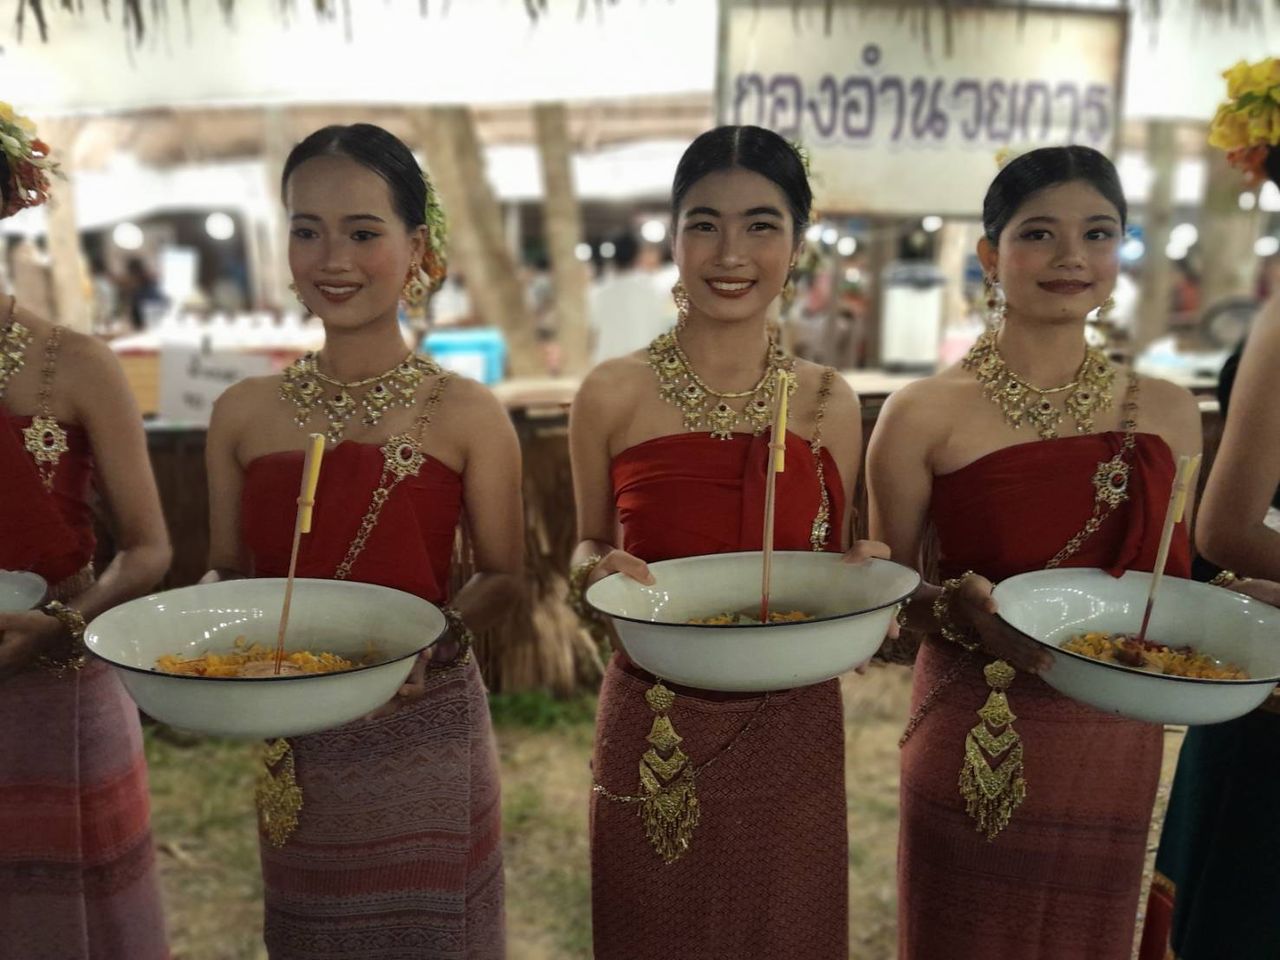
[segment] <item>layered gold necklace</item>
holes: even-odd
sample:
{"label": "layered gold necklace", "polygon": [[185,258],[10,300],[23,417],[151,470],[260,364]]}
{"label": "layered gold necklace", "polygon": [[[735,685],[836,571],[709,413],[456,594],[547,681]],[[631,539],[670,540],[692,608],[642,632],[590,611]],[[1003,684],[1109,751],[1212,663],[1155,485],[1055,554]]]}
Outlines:
{"label": "layered gold necklace", "polygon": [[[738,392],[724,392],[713,389],[694,370],[680,344],[676,332],[672,331],[659,336],[648,347],[648,361],[658,379],[660,396],[682,411],[685,429],[694,432],[709,431],[715,439],[730,439],[739,423],[754,435],[759,435],[771,424],[777,371],[791,372],[795,360],[784,353],[773,336],[769,339],[764,374],[752,389]],[[741,411],[734,408],[729,401],[746,399],[746,403]],[[796,379],[790,377],[788,391],[794,394]]]}
{"label": "layered gold necklace", "polygon": [[[1105,354],[1098,348],[1088,346],[1084,360],[1072,382],[1053,388],[1042,389],[1032,385],[1012,372],[999,352],[995,330],[989,330],[980,337],[962,361],[962,367],[971,371],[982,385],[984,395],[1000,409],[1006,422],[1016,430],[1026,423],[1034,427],[1041,439],[1056,439],[1059,435],[1059,427],[1067,414],[1073,419],[1078,433],[1092,432],[1096,413],[1112,408],[1113,400],[1111,390],[1115,372]],[[1064,407],[1060,408],[1054,399],[1058,394],[1067,394]]]}
{"label": "layered gold necklace", "polygon": [[318,411],[328,422],[326,436],[329,443],[340,443],[350,419],[363,410],[362,423],[368,426],[376,425],[387,411],[395,407],[409,408],[413,406],[418,388],[424,379],[442,372],[442,368],[429,357],[411,352],[396,367],[376,376],[349,382],[340,381],[320,372],[316,353],[308,353],[285,369],[279,395],[296,407],[295,422],[303,430]]}

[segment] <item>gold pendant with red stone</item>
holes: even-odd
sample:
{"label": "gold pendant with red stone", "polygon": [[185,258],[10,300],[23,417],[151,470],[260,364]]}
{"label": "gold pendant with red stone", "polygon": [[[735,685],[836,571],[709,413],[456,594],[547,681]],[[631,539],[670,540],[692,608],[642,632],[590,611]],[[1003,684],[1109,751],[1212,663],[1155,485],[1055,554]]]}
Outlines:
{"label": "gold pendant with red stone", "polygon": [[391,437],[381,448],[386,469],[401,479],[409,475],[417,476],[426,458],[412,437],[406,434]]}
{"label": "gold pendant with red stone", "polygon": [[1097,499],[1114,507],[1124,502],[1128,497],[1127,489],[1129,479],[1130,465],[1118,454],[1114,459],[1099,463],[1093,479]]}
{"label": "gold pendant with red stone", "polygon": [[55,418],[41,415],[33,418],[30,425],[23,430],[25,448],[30,452],[36,463],[46,488],[52,489],[53,476],[62,455],[69,451],[66,431],[61,426]]}

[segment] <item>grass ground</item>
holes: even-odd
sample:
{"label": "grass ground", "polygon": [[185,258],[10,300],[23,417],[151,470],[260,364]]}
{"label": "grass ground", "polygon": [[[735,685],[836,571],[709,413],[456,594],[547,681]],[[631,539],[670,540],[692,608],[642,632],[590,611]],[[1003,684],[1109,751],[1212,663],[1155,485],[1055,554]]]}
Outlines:
{"label": "grass ground", "polygon": [[[594,700],[586,697],[565,703],[534,694],[494,698],[493,710],[502,764],[509,950],[511,960],[586,960],[591,956],[587,819]],[[257,748],[251,745],[204,740],[176,743],[149,727],[146,734],[153,798],[153,819],[176,960],[266,960],[261,941],[261,891],[252,796]],[[898,792],[898,739],[909,704],[909,672],[890,666],[845,681],[845,704],[852,926],[850,957],[854,960],[891,960],[895,956],[896,910],[895,872]],[[1151,841],[1153,851],[1181,733],[1171,730],[1166,737],[1166,763]]]}

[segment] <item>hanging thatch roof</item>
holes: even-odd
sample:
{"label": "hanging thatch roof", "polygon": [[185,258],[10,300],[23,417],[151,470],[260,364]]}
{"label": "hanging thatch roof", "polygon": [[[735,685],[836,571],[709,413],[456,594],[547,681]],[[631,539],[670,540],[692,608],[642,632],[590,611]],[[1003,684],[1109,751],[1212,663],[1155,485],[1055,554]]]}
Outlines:
{"label": "hanging thatch roof", "polygon": [[[952,14],[971,9],[1007,9],[1011,6],[1032,7],[1039,5],[1031,0],[847,0],[783,0],[797,7],[822,5],[828,30],[836,9],[844,7],[887,5],[922,17],[927,37],[935,17],[948,35]],[[164,30],[172,18],[172,7],[179,6],[178,16],[184,18],[189,14],[189,0],[100,0],[94,4],[107,19],[118,19],[131,42],[139,43],[154,29]],[[1240,21],[1258,17],[1268,2],[1280,10],[1280,0],[1120,0],[1121,5],[1142,10],[1146,15],[1158,18],[1167,10],[1180,4],[1190,4],[1206,15]],[[28,24],[34,27],[43,42],[56,42],[57,36],[50,28],[48,13],[55,8],[85,15],[85,0],[17,0],[16,27],[18,41],[24,40]],[[353,0],[302,0],[312,5],[319,18],[340,24],[349,37],[352,33]],[[635,0],[578,0],[578,17],[605,12],[607,8]],[[550,14],[550,0],[522,0],[522,13],[535,23]],[[419,0],[418,11],[421,17],[448,16],[451,0]],[[275,0],[279,16],[286,22],[297,13],[299,0]],[[238,0],[217,0],[228,25],[236,12]]]}

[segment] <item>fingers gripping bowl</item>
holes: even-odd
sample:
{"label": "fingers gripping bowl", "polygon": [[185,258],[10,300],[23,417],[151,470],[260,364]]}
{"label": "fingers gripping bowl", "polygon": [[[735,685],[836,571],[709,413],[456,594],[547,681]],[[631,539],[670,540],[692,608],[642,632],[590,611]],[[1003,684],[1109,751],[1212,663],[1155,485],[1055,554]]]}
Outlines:
{"label": "fingers gripping bowl", "polygon": [[1133,634],[1139,630],[1151,582],[1149,573],[1129,572],[1118,578],[1095,569],[1057,569],[1023,574],[1004,580],[993,589],[999,616],[1011,627],[1050,650],[1055,662],[1041,677],[1060,692],[1106,712],[1155,723],[1200,724],[1223,722],[1246,714],[1264,702],[1280,679],[1280,610],[1234,592],[1196,582],[1166,576],[1162,583],[1147,636],[1168,647],[1186,647],[1228,669],[1238,667],[1248,679],[1221,679],[1168,675],[1115,662],[1108,662],[1064,649],[1063,645],[1088,633]]}
{"label": "fingers gripping bowl", "polygon": [[442,636],[447,624],[438,608],[417,596],[377,585],[344,581],[296,579],[286,649],[322,651],[356,661],[372,659],[371,663],[342,672],[232,677],[207,677],[160,672],[154,669],[159,658],[174,654],[184,659],[232,651],[238,636],[274,649],[285,583],[283,579],[247,579],[184,588],[127,602],[94,619],[85,633],[86,647],[115,668],[131,697],[149,715],[171,725],[210,735],[254,739],[294,736],[335,727],[365,715],[390,700],[409,675],[416,656]]}
{"label": "fingers gripping bowl", "polygon": [[882,643],[898,605],[915,590],[921,580],[915,570],[878,558],[859,565],[845,563],[835,553],[777,552],[773,555],[771,608],[780,611],[803,611],[809,619],[770,623],[691,624],[694,619],[723,619],[722,614],[759,608],[762,558],[758,551],[682,558],[649,564],[655,583],[649,587],[616,573],[592,585],[585,595],[588,605],[612,619],[624,649],[637,664],[662,679],[702,689],[736,692],[780,690],[816,683],[835,677],[868,660]]}

